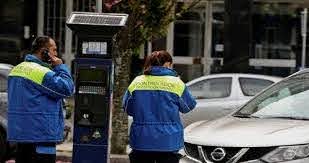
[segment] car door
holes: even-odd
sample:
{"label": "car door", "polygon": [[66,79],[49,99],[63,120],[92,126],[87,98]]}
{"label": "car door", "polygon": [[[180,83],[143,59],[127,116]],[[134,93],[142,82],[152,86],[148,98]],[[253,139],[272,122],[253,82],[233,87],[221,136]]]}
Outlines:
{"label": "car door", "polygon": [[1,73],[0,74],[0,115],[5,118],[6,117],[7,107],[7,99],[8,101],[7,96],[7,76],[5,74]]}
{"label": "car door", "polygon": [[226,115],[232,111],[237,107],[238,103],[235,93],[234,88],[234,81],[233,76],[223,76],[217,77],[209,78],[199,81],[188,86],[188,87],[192,94],[197,100],[197,105],[195,109],[188,113],[182,115],[183,124],[186,126],[194,122],[202,120],[212,120]]}

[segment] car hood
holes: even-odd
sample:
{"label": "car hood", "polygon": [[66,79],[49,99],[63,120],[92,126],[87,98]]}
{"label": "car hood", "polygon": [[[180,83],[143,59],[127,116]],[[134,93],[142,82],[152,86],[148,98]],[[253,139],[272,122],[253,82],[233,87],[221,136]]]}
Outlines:
{"label": "car hood", "polygon": [[195,144],[210,146],[235,147],[256,147],[279,146],[286,145],[305,144],[309,143],[309,121],[299,120],[273,119],[247,118],[239,118],[229,116],[221,118],[214,121],[206,122],[197,122],[197,124],[193,124],[185,129],[185,142]]}

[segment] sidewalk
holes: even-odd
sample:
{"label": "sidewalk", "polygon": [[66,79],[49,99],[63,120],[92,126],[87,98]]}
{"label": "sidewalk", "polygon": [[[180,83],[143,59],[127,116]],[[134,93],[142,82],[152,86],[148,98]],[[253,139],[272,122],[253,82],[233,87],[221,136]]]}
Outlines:
{"label": "sidewalk", "polygon": [[[72,163],[72,154],[73,144],[71,143],[66,143],[58,145],[57,146],[57,156],[56,163]],[[116,155],[112,154],[111,156],[110,154],[110,163],[128,163],[130,162],[128,156],[129,155]],[[186,159],[188,158],[184,158],[180,160],[180,163],[193,163],[192,160]],[[8,160],[10,161],[6,161],[6,163],[15,163],[15,160]],[[184,151],[182,150],[179,152],[182,154],[184,154]]]}
{"label": "sidewalk", "polygon": [[[64,144],[57,145],[57,163],[62,163],[71,162],[72,158],[72,154],[73,144],[71,143],[62,143]],[[129,163],[129,159],[127,155],[117,155],[111,154],[110,157],[110,163]]]}

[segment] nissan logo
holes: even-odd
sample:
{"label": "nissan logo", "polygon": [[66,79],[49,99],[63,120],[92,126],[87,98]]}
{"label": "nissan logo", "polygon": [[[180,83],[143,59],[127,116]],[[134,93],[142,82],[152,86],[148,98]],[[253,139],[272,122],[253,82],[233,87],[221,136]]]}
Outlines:
{"label": "nissan logo", "polygon": [[211,158],[215,161],[221,161],[225,158],[226,154],[223,148],[217,148],[212,151],[214,152],[211,152]]}

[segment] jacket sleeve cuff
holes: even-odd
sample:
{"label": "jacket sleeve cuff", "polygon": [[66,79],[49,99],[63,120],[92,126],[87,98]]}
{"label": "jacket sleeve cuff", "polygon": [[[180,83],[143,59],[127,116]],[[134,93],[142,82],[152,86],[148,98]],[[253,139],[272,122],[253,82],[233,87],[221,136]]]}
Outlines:
{"label": "jacket sleeve cuff", "polygon": [[64,70],[69,72],[69,71],[68,67],[64,64],[60,64],[56,66],[55,66],[53,70],[56,71]]}

